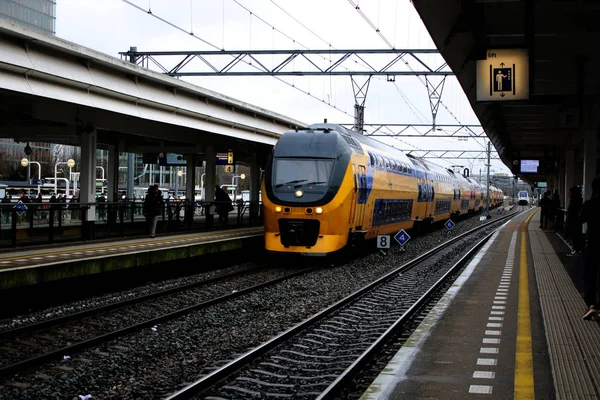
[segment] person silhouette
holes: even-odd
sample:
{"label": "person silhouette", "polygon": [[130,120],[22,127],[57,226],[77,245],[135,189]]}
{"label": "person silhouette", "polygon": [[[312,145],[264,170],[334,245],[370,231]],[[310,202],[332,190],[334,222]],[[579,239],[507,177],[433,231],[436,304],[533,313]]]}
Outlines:
{"label": "person silhouette", "polygon": [[503,91],[503,78],[504,78],[508,77],[502,73],[501,70],[498,70],[498,72],[496,75],[497,90],[499,91]]}

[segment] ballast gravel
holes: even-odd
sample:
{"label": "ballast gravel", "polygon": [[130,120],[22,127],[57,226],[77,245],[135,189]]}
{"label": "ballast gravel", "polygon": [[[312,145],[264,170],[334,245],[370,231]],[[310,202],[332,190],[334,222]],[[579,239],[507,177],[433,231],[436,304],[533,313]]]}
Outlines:
{"label": "ballast gravel", "polygon": [[71,355],[69,359],[57,360],[33,371],[13,376],[0,382],[0,399],[70,399],[89,394],[95,399],[161,399],[316,313],[435,246],[482,223],[477,217],[457,223],[450,234],[443,228],[426,236],[412,238],[401,252],[397,246],[387,251],[386,255],[375,251],[342,265],[328,267],[286,281],[243,297],[190,314],[176,320],[116,340],[98,348]]}

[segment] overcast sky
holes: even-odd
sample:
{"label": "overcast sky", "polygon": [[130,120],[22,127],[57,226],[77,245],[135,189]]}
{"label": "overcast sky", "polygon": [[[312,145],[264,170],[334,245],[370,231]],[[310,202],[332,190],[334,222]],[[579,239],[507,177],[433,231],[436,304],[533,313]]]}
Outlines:
{"label": "overcast sky", "polygon": [[[317,50],[330,48],[341,49],[388,49],[388,45],[359,13],[351,3],[358,3],[360,9],[388,42],[397,49],[431,49],[436,48],[410,0],[294,0],[80,0],[57,0],[56,35],[62,38],[116,57],[131,46],[136,46],[141,51],[190,50],[263,50],[307,48]],[[350,77],[281,77],[288,85],[272,77],[220,77],[191,77],[185,79],[195,84],[308,123],[322,122],[324,118],[333,123],[353,123],[354,96]],[[397,76],[395,82],[389,82],[383,77],[374,77],[371,81],[365,104],[365,123],[405,123],[430,124],[432,120],[428,96],[423,78]],[[479,123],[456,79],[450,76],[446,82],[437,118],[437,124],[475,124]],[[483,140],[405,138],[401,140],[378,138],[401,149],[465,149],[480,150],[484,148]],[[471,168],[474,174],[485,168],[483,160],[435,160],[440,165],[461,165]],[[428,65],[437,69],[443,61],[439,56],[423,56]],[[508,172],[507,168],[499,161],[492,161],[493,172]],[[187,70],[205,70],[206,66],[196,63],[188,66]],[[379,67],[386,59],[371,57],[368,61]],[[269,64],[280,62],[276,57],[266,57],[260,61]],[[166,65],[171,66],[178,61],[161,58]],[[154,17],[160,17],[182,29],[173,27]],[[409,60],[409,67],[418,68],[417,62]],[[442,78],[432,77],[436,84]],[[321,60],[325,67],[330,60]]]}

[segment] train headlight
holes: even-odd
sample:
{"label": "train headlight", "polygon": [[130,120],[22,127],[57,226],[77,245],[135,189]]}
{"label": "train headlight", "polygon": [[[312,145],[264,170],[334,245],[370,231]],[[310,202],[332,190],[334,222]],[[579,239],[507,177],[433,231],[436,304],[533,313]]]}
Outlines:
{"label": "train headlight", "polygon": [[303,196],[303,192],[301,190],[297,190],[295,193],[295,196],[298,197],[298,198]]}
{"label": "train headlight", "polygon": [[317,207],[315,210],[316,215],[317,214],[321,214],[323,213],[323,209],[321,207]]}
{"label": "train headlight", "polygon": [[282,212],[282,207],[278,206],[275,207],[275,212],[278,213]]}

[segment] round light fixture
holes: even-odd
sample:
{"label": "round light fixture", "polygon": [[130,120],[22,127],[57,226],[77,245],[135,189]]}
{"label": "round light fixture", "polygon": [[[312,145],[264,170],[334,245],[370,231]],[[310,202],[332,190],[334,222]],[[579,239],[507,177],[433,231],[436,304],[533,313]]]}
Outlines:
{"label": "round light fixture", "polygon": [[242,173],[240,176],[241,179],[244,180],[246,179],[246,175]]}
{"label": "round light fixture", "polygon": [[74,167],[75,165],[75,161],[73,159],[69,159],[67,162],[67,166],[70,168]]}
{"label": "round light fixture", "polygon": [[21,158],[20,165],[23,167],[27,167],[29,163],[28,159],[27,158],[23,158],[22,160]]}
{"label": "round light fixture", "polygon": [[179,170],[178,172],[177,170],[177,175],[178,177],[182,177],[183,175],[183,171]]}

